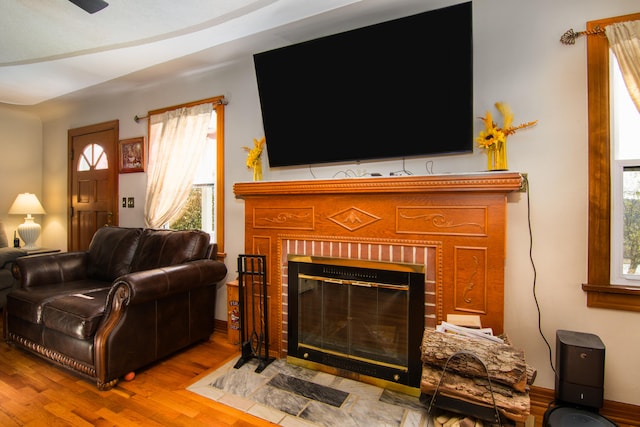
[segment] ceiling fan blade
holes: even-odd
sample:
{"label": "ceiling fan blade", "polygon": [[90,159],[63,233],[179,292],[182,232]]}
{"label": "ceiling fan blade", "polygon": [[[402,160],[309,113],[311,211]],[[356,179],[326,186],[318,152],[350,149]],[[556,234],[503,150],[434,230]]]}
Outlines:
{"label": "ceiling fan blade", "polygon": [[108,2],[101,0],[68,0],[84,10],[89,13],[92,14],[101,10],[108,6]]}

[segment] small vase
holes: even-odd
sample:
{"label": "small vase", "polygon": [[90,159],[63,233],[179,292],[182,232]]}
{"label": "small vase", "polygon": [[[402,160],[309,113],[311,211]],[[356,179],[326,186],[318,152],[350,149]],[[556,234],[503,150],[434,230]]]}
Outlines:
{"label": "small vase", "polygon": [[500,143],[495,147],[492,148],[487,151],[488,169],[490,171],[504,171],[508,170],[507,158],[506,147],[506,142],[504,143]]}
{"label": "small vase", "polygon": [[262,165],[261,158],[258,158],[253,168],[253,181],[261,181],[262,179]]}

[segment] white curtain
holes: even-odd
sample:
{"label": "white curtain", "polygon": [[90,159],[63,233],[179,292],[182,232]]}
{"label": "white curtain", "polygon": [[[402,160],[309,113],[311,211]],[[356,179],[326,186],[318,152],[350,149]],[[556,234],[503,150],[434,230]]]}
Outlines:
{"label": "white curtain", "polygon": [[610,46],[620,66],[623,77],[628,90],[638,110],[640,111],[640,21],[627,21],[608,25],[605,29],[606,35]]}
{"label": "white curtain", "polygon": [[145,210],[145,226],[153,228],[160,228],[178,218],[191,190],[196,171],[204,150],[213,107],[212,102],[191,107],[181,108],[150,116],[149,155]]}

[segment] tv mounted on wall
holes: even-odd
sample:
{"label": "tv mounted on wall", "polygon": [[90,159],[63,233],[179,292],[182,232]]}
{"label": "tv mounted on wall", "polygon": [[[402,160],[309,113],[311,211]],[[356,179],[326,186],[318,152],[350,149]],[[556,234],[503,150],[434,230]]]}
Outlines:
{"label": "tv mounted on wall", "polygon": [[256,54],[254,60],[269,162],[271,167],[437,155],[473,152],[473,103],[472,4],[467,2]]}

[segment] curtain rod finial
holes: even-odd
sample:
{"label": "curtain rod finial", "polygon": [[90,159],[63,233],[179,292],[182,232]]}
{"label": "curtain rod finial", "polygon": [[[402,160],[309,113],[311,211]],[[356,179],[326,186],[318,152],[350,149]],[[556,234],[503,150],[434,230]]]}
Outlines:
{"label": "curtain rod finial", "polygon": [[588,30],[575,32],[572,28],[568,30],[561,36],[560,41],[561,43],[567,45],[574,45],[577,38],[584,35],[600,35],[604,36],[606,31],[597,25],[593,30]]}
{"label": "curtain rod finial", "polygon": [[576,38],[580,36],[580,33],[576,33],[573,29],[569,29],[561,36],[560,41],[562,44],[569,45],[574,45],[575,43]]}

